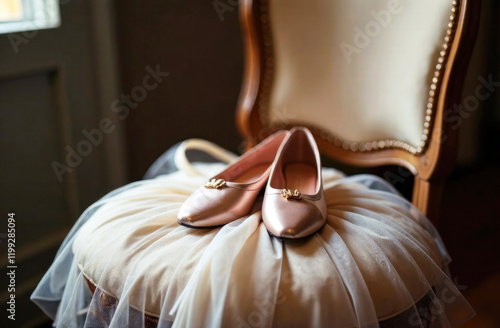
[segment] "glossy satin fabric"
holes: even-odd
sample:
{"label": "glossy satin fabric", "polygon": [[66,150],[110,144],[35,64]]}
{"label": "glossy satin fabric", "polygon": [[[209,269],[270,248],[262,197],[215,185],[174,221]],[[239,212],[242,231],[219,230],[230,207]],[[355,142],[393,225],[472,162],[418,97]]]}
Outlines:
{"label": "glossy satin fabric", "polygon": [[[224,185],[220,188],[207,188],[204,184],[191,194],[182,205],[177,216],[179,222],[185,225],[197,227],[210,227],[219,226],[233,221],[249,213],[260,191],[266,183],[269,177],[270,167],[283,140],[288,135],[288,131],[278,131],[263,141],[238,159],[224,170],[210,179],[213,180],[224,180]],[[247,179],[243,182],[238,182],[234,180],[241,176],[246,172],[260,165],[264,171],[257,176]]]}
{"label": "glossy satin fabric", "polygon": [[[262,219],[268,231],[276,237],[299,238],[311,235],[317,231],[325,224],[327,211],[321,176],[321,161],[319,151],[313,136],[307,128],[294,128],[283,142],[273,163],[264,196],[262,210]],[[310,187],[314,191],[307,193],[303,190],[296,190],[301,193],[300,199],[284,198],[280,193],[287,188],[287,179],[310,180],[314,183]],[[296,172],[291,176],[285,176],[285,171],[288,164],[298,164],[308,164],[313,170],[306,172],[302,169]]]}
{"label": "glossy satin fabric", "polygon": [[[57,327],[96,326],[95,312],[86,310],[102,301],[99,294],[91,295],[83,281],[84,275],[102,290],[118,299],[109,327],[142,326],[141,312],[159,317],[159,327],[358,327],[378,326],[377,321],[393,317],[406,310],[418,310],[413,304],[428,293],[432,299],[435,327],[453,327],[471,316],[473,312],[443,271],[449,258],[437,233],[417,209],[397,195],[388,184],[372,176],[358,176],[346,178],[333,169],[324,169],[323,176],[328,209],[327,225],[311,237],[290,241],[270,236],[262,222],[258,203],[250,215],[217,229],[195,229],[179,226],[176,221],[177,211],[191,192],[224,167],[219,164],[205,164],[196,166],[204,175],[192,178],[182,171],[150,180],[138,182],[116,191],[89,208],[78,221],[59,252],[52,266],[31,297],[50,315],[55,316]],[[419,326],[421,322],[418,315],[410,316],[409,326]]]}

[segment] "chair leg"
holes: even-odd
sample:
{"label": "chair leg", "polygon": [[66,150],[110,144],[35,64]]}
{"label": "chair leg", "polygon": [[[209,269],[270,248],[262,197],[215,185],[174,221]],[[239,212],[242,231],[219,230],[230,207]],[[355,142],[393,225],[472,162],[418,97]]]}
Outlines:
{"label": "chair leg", "polygon": [[427,216],[432,223],[437,227],[440,213],[440,209],[444,184],[444,180],[432,180],[432,181],[421,179],[420,177],[416,176],[414,181],[413,196],[412,202],[423,214]]}

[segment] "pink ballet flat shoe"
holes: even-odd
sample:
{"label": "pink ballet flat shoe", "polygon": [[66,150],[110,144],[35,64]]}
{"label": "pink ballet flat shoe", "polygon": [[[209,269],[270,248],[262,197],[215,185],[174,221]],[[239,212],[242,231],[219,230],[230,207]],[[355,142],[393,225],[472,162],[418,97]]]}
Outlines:
{"label": "pink ballet flat shoe", "polygon": [[208,227],[224,225],[248,214],[252,208],[257,196],[269,177],[271,165],[275,158],[277,152],[288,131],[279,131],[266,139],[245,154],[223,171],[210,179],[205,185],[197,189],[183,204],[178,213],[178,224],[194,227]]}
{"label": "pink ballet flat shoe", "polygon": [[313,136],[307,128],[299,127],[292,129],[283,142],[272,165],[271,171],[264,197],[262,212],[263,221],[268,231],[276,237],[291,238],[299,238],[311,235],[323,227],[326,221],[327,211],[322,182],[321,163],[319,152]]}

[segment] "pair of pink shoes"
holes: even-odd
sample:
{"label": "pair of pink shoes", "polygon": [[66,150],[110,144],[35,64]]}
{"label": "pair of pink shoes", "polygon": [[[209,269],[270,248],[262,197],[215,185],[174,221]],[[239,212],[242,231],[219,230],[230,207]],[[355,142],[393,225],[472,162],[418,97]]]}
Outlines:
{"label": "pair of pink shoes", "polygon": [[326,222],[327,209],[323,189],[321,171],[321,161],[316,143],[310,131],[302,126],[288,131],[280,131],[272,135],[242,156],[238,160],[194,192],[183,204],[178,214],[178,222],[183,225],[194,227],[207,227],[224,225],[249,214],[259,193],[267,182],[262,208],[262,219],[268,231],[274,236],[288,238],[301,238],[312,234],[319,230]]}

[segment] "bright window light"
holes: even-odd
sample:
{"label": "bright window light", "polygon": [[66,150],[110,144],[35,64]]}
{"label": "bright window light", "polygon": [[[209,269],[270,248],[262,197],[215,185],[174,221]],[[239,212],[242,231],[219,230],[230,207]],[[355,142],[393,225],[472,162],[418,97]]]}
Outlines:
{"label": "bright window light", "polygon": [[0,0],[0,33],[10,33],[58,27],[60,25],[59,0]]}
{"label": "bright window light", "polygon": [[5,22],[14,21],[22,19],[23,15],[23,10],[22,1],[20,0],[0,0],[0,22]]}

